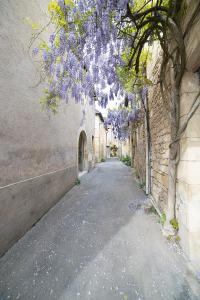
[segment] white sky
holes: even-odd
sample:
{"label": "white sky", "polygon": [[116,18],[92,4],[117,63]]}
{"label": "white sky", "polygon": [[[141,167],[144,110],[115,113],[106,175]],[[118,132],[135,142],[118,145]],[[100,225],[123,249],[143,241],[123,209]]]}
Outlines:
{"label": "white sky", "polygon": [[[102,113],[103,117],[107,117],[108,110],[111,109],[118,108],[118,107],[122,101],[123,99],[118,98],[120,97],[115,97],[114,95],[114,100],[112,100],[108,101],[108,104],[106,108],[102,108],[98,103],[98,101],[95,102],[95,108]],[[110,90],[108,89],[110,88],[107,88],[106,87],[105,92]]]}
{"label": "white sky", "polygon": [[107,116],[107,113],[109,109],[113,109],[117,107],[118,107],[119,103],[119,100],[115,99],[117,100],[109,101],[108,104],[106,108],[102,108],[102,107],[98,105],[98,102],[96,102],[95,106],[97,110],[101,112],[104,118],[105,117]]}

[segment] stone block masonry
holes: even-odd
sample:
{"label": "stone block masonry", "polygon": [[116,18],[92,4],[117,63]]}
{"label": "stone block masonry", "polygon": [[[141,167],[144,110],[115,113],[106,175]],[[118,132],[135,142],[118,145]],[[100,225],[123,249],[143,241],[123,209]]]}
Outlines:
{"label": "stone block masonry", "polygon": [[[200,211],[200,125],[200,109],[199,107],[189,122],[186,130],[180,141],[180,159],[177,172],[176,217],[179,223],[179,231],[180,243],[185,253],[189,259],[193,268],[199,272],[200,268],[200,223],[199,219]],[[162,53],[157,44],[152,47],[152,58],[147,67],[147,72],[148,78],[155,84],[149,90],[148,98],[150,117],[151,143],[151,194],[153,199],[157,206],[161,211],[165,211],[167,203],[168,185],[168,165],[170,134],[170,120],[169,113],[165,107],[161,95],[159,85],[154,83],[159,82],[159,75]],[[180,126],[182,125],[189,112],[191,106],[200,89],[199,71],[200,65],[199,55],[200,41],[199,21],[200,17],[199,13],[185,38],[186,52],[186,69],[182,81],[180,93]],[[189,0],[185,2],[187,8],[187,12],[182,18],[181,25],[184,30],[193,13],[198,1],[193,1]]]}
{"label": "stone block masonry", "polygon": [[[149,88],[148,102],[149,110],[150,123],[151,141],[151,193],[154,200],[158,208],[162,211],[166,210],[167,201],[168,179],[168,159],[169,153],[170,131],[170,120],[169,113],[163,102],[162,96],[161,95],[159,83]],[[160,65],[161,59],[161,55],[154,51],[153,55],[154,53],[156,59],[152,58],[152,62],[155,61],[157,62],[147,70],[149,78],[155,83],[160,81],[159,80]]]}

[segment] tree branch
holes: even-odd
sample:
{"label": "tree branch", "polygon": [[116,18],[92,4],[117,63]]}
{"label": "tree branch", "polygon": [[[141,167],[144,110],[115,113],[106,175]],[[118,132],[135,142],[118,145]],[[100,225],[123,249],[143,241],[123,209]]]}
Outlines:
{"label": "tree branch", "polygon": [[137,13],[137,12],[133,14],[130,9],[129,4],[127,8],[127,13],[125,17],[129,17],[132,21],[136,22],[138,20],[142,17],[147,16],[147,15],[152,13],[163,12],[167,14],[169,13],[169,11],[166,7],[162,6],[154,6],[140,13]]}

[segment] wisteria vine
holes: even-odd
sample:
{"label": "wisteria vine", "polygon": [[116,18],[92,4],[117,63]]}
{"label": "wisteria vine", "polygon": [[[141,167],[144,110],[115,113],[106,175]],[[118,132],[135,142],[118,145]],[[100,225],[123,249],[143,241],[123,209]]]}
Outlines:
{"label": "wisteria vine", "polygon": [[129,124],[131,123],[135,123],[139,122],[142,118],[142,116],[141,109],[136,108],[134,109],[122,108],[122,107],[117,109],[109,110],[107,118],[105,121],[105,127],[107,128],[111,128],[113,132],[115,137],[120,140],[126,140],[130,135],[130,129]]}
{"label": "wisteria vine", "polygon": [[[160,44],[167,54],[168,50],[166,42],[166,30],[172,30],[171,20],[174,26],[177,24],[173,20],[180,8],[180,1],[178,0],[105,0],[51,0],[48,7],[50,15],[50,22],[54,24],[55,30],[50,36],[48,42],[42,42],[39,47],[33,50],[34,56],[40,52],[43,60],[43,68],[48,84],[45,94],[44,103],[55,112],[61,98],[67,101],[71,96],[78,102],[85,98],[92,104],[97,98],[101,106],[106,107],[109,100],[113,100],[116,96],[125,97],[123,86],[131,93],[133,92],[134,78],[141,80],[145,76],[145,64],[148,57],[145,53],[145,45],[154,40],[159,40]],[[165,68],[170,56],[168,55],[161,70],[161,78],[160,82],[161,86],[163,81]]]}
{"label": "wisteria vine", "polygon": [[55,32],[51,34],[47,43],[42,42],[41,45],[33,50],[34,56],[40,52],[43,60],[43,69],[49,84],[45,92],[45,104],[55,112],[61,98],[68,102],[68,97],[72,96],[76,102],[80,102],[85,96],[91,104],[96,98],[102,107],[106,107],[109,100],[113,100],[117,96],[124,96],[124,91],[117,75],[116,68],[124,64],[121,55],[126,46],[127,40],[117,39],[118,31],[116,24],[126,11],[128,0],[111,0],[107,1],[97,0],[52,0],[49,4],[48,8],[52,22],[55,26]]}

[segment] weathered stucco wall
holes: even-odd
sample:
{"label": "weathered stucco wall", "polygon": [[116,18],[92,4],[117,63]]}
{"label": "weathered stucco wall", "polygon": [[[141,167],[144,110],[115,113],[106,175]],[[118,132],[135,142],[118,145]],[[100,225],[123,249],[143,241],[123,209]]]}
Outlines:
{"label": "weathered stucco wall", "polygon": [[39,100],[42,95],[42,86],[32,87],[39,81],[39,74],[36,69],[36,65],[28,54],[28,47],[32,33],[32,28],[23,21],[28,16],[34,23],[47,24],[46,10],[48,1],[44,0],[39,1],[33,0],[29,1],[21,0],[20,2],[0,0],[0,100],[1,104],[0,117],[0,194],[0,254],[2,254],[36,222],[50,207],[56,203],[64,193],[72,187],[77,176],[78,138],[81,130],[85,130],[87,137],[88,156],[89,166],[93,158],[92,145],[92,135],[94,135],[94,107],[81,104],[75,104],[71,99],[68,104],[62,103],[58,115],[53,116],[41,111]]}
{"label": "weathered stucco wall", "polygon": [[95,119],[95,130],[94,143],[95,161],[97,162],[101,162],[101,160],[105,160],[106,158],[106,132],[103,120],[100,118],[99,113],[97,114],[96,112]]}
{"label": "weathered stucco wall", "polygon": [[119,141],[119,148],[120,148],[118,152],[119,152],[119,155],[121,158],[125,156],[129,156],[131,155],[130,150],[130,139],[128,139],[124,141]]}
{"label": "weathered stucco wall", "polygon": [[117,152],[117,156],[121,157],[120,156],[119,141],[115,136],[112,130],[113,129],[108,127],[107,138],[107,157],[111,157],[112,156],[112,152],[110,148],[114,145],[118,148]]}

